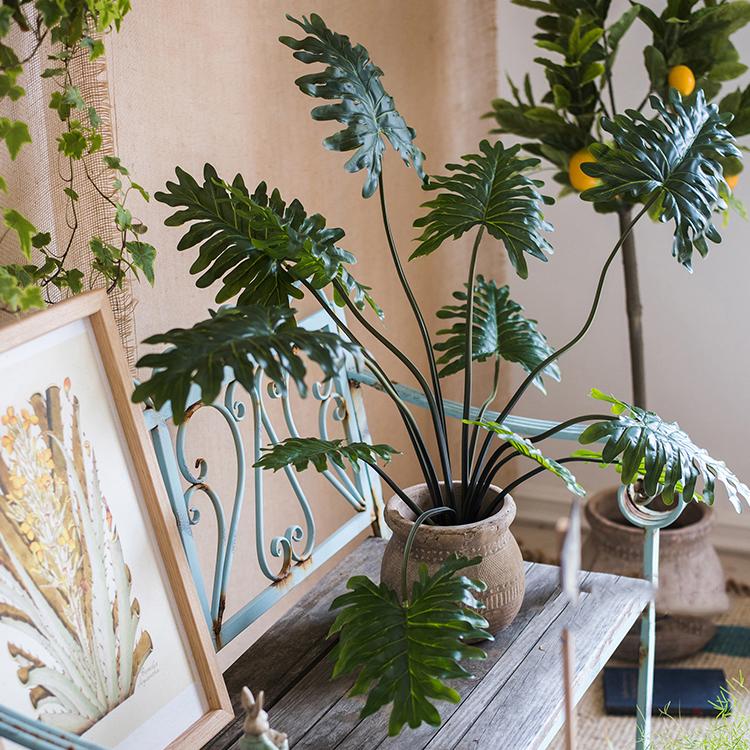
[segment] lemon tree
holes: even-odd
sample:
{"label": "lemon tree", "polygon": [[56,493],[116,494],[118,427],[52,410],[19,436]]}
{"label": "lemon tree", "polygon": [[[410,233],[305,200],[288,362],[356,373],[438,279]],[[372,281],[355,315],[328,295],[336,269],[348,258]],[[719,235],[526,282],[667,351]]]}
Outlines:
{"label": "lemon tree", "polygon": [[[495,99],[489,114],[498,123],[494,133],[518,135],[525,150],[554,168],[554,179],[561,187],[561,193],[585,193],[597,212],[617,214],[621,233],[629,227],[635,207],[661,188],[655,182],[649,194],[636,200],[630,192],[595,191],[600,182],[595,163],[614,145],[604,125],[628,114],[645,122],[654,115],[649,99],[653,95],[668,103],[674,91],[690,106],[700,95],[708,107],[728,116],[724,123],[734,138],[750,134],[750,86],[725,93],[724,88],[747,70],[732,39],[735,33],[750,21],[750,1],[738,0],[724,2],[666,0],[660,13],[635,2],[619,17],[612,17],[611,0],[512,0],[516,4],[537,12],[535,42],[541,53],[534,61],[544,69],[546,90],[535,93],[528,74],[520,85],[510,82],[510,97]],[[636,23],[646,25],[651,37],[641,56],[649,84],[641,100],[624,109],[611,79],[623,37]],[[645,374],[640,297],[634,237],[629,233],[623,248],[634,402],[646,406]],[[725,153],[718,159],[723,175],[718,198],[709,211],[726,213],[732,206],[744,214],[744,209],[733,195],[743,165],[738,153]],[[654,220],[668,221],[674,218],[665,202],[654,199],[649,212]],[[707,236],[699,232],[694,238],[695,246],[704,247]],[[707,229],[711,222],[701,222]]]}

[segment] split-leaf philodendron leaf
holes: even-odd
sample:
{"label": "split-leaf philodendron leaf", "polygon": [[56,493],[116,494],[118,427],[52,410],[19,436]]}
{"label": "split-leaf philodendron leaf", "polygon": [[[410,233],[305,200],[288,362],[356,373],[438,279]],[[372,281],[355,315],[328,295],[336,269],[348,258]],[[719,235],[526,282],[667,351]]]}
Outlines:
{"label": "split-leaf philodendron leaf", "polygon": [[[472,357],[474,361],[483,361],[496,358],[520,364],[528,373],[553,353],[544,335],[538,330],[536,321],[525,317],[521,305],[510,299],[508,286],[498,287],[495,282],[478,275],[475,282],[473,322]],[[441,365],[440,376],[447,376],[465,369],[467,291],[457,291],[452,294],[461,304],[444,306],[436,315],[443,320],[456,320],[451,327],[439,330],[438,334],[448,337],[435,345],[435,349],[443,353],[437,361]],[[543,374],[560,381],[560,369],[554,361],[544,369]],[[541,375],[535,379],[534,384],[544,391]]]}
{"label": "split-leaf philodendron leaf", "polygon": [[353,442],[346,444],[342,439],[326,440],[314,437],[301,438],[291,437],[263,450],[264,454],[254,465],[255,467],[277,471],[291,465],[298,471],[304,471],[311,462],[319,473],[328,469],[329,461],[344,469],[348,460],[355,471],[359,470],[360,462],[374,464],[380,459],[387,463],[394,454],[399,452],[387,444],[370,444],[362,442]]}
{"label": "split-leaf philodendron leaf", "polygon": [[603,116],[601,125],[614,139],[614,145],[592,144],[591,149],[598,161],[581,165],[584,172],[601,180],[601,184],[582,193],[581,197],[586,200],[607,202],[621,196],[636,203],[654,199],[654,209],[661,222],[674,221],[673,254],[682,265],[691,270],[694,247],[704,258],[708,251],[707,239],[717,243],[722,239],[712,222],[713,211],[727,208],[720,194],[724,181],[721,165],[717,158],[739,157],[740,153],[726,126],[732,115],[720,114],[716,104],[708,104],[702,91],[698,90],[692,97],[684,100],[675,89],[671,89],[669,107],[658,96],[651,96],[650,101],[657,114],[652,120],[632,109],[611,120]]}
{"label": "split-leaf philodendron leaf", "polygon": [[458,704],[461,696],[441,680],[472,677],[460,663],[461,659],[484,659],[487,653],[466,641],[493,638],[484,630],[488,623],[474,611],[483,607],[475,595],[485,590],[485,584],[457,574],[460,570],[479,563],[479,557],[471,560],[450,556],[433,576],[422,563],[408,601],[401,602],[398,595],[385,584],[377,585],[366,576],[355,576],[346,583],[349,591],[335,599],[330,608],[341,609],[328,635],[339,634],[339,641],[332,653],[336,661],[333,677],[358,671],[351,695],[368,695],[359,717],[365,718],[392,702],[388,731],[391,736],[398,735],[406,723],[413,729],[425,722],[433,726],[440,726],[440,715],[432,700],[443,700]]}
{"label": "split-leaf philodendron leaf", "polygon": [[545,251],[551,252],[552,248],[542,233],[553,229],[543,218],[542,203],[551,203],[553,199],[543,197],[537,189],[543,184],[523,174],[525,170],[538,166],[539,159],[518,157],[520,146],[516,145],[506,149],[500,141],[492,145],[484,139],[480,144],[481,153],[464,155],[462,164],[447,164],[446,168],[453,173],[447,176],[433,176],[425,189],[441,191],[437,196],[423,205],[431,210],[414,222],[414,227],[424,227],[418,246],[410,258],[431,254],[450,238],[457,239],[474,227],[484,227],[491,236],[502,242],[519,277],[526,278],[528,274],[525,253],[546,262]]}
{"label": "split-leaf philodendron leaf", "polygon": [[[712,458],[706,450],[698,447],[677,423],[664,421],[655,413],[641,409],[594,388],[592,397],[610,403],[615,418],[591,424],[579,438],[582,444],[605,442],[597,457],[604,463],[620,462],[623,484],[630,484],[642,477],[645,492],[650,498],[660,493],[669,504],[673,501],[675,492],[681,492],[685,501],[701,499],[708,503],[713,503],[715,481],[723,484],[734,507],[739,512],[741,508],[740,498],[744,498],[750,505],[750,489],[727,468],[724,462]],[[697,487],[698,480],[702,483],[702,491]]]}
{"label": "split-leaf philodendron leaf", "polygon": [[367,50],[360,44],[353,45],[348,37],[330,30],[317,14],[299,20],[287,15],[288,19],[302,28],[309,36],[299,40],[286,36],[279,37],[282,43],[294,50],[294,57],[304,63],[320,63],[326,66],[324,70],[297,78],[296,85],[308,96],[330,100],[341,100],[336,103],[318,106],[310,112],[314,120],[335,120],[345,125],[345,129],[323,140],[325,147],[331,150],[346,152],[356,149],[356,153],[347,161],[345,168],[352,173],[366,168],[368,174],[362,192],[364,198],[370,197],[376,190],[381,171],[386,138],[408,166],[412,164],[420,179],[425,179],[423,168],[424,155],[414,144],[415,132],[397,111],[392,97],[385,91],[381,82],[383,71],[373,63]]}
{"label": "split-leaf philodendron leaf", "polygon": [[209,319],[199,322],[189,329],[176,328],[164,333],[147,338],[144,343],[169,345],[163,352],[145,354],[137,363],[138,367],[154,368],[150,378],[136,387],[132,397],[135,402],[150,401],[157,410],[170,400],[174,422],[181,423],[184,419],[192,382],[201,388],[201,401],[209,405],[218,397],[225,375],[225,368],[231,368],[233,376],[249,393],[254,389],[257,367],[275,384],[285,388],[287,377],[294,381],[301,394],[306,394],[306,366],[302,354],[320,367],[326,379],[332,377],[342,366],[347,353],[358,354],[360,348],[333,332],[308,330],[294,325],[294,311],[288,308],[248,305],[243,307],[222,308]]}
{"label": "split-leaf philodendron leaf", "polygon": [[[261,182],[251,196],[241,175],[237,175],[231,185],[220,179],[214,166],[205,164],[202,184],[180,167],[176,168],[177,182],[167,182],[166,192],[156,192],[157,200],[178,210],[164,221],[169,226],[191,225],[177,245],[179,251],[200,245],[198,257],[191,267],[191,273],[200,275],[195,285],[204,289],[220,279],[224,282],[215,299],[220,304],[239,294],[238,305],[253,304],[288,306],[288,297],[300,299],[304,294],[294,284],[304,278],[319,290],[335,282],[349,294],[358,307],[371,306],[380,317],[383,313],[368,293],[370,288],[355,281],[346,266],[356,263],[356,257],[336,245],[344,236],[344,229],[326,226],[326,219],[319,214],[308,215],[297,198],[287,205],[276,188],[269,196],[265,182]],[[336,288],[333,298],[341,302]]]}
{"label": "split-leaf philodendron leaf", "polygon": [[467,424],[479,426],[496,434],[502,441],[506,441],[521,455],[533,461],[562,480],[570,492],[579,496],[585,495],[585,490],[577,481],[572,472],[564,465],[544,455],[530,440],[498,423],[490,420],[477,421],[471,420],[466,420]]}

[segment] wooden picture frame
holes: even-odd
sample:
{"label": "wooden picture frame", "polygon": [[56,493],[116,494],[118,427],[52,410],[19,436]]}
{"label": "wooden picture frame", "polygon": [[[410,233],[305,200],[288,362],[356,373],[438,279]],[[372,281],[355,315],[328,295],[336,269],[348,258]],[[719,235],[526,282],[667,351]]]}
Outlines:
{"label": "wooden picture frame", "polygon": [[[106,295],[102,290],[81,295],[0,329],[0,505],[0,591],[0,644],[0,703],[19,711],[19,683],[27,698],[24,715],[54,724],[106,746],[198,750],[234,718],[173,517],[169,507],[140,409],[131,402],[132,382]],[[99,670],[98,694],[112,692],[111,706],[83,730],[79,731],[94,713],[86,700],[83,710],[74,702],[94,693],[93,669]],[[51,679],[29,679],[43,669],[79,689],[59,714],[62,690],[50,693]],[[92,659],[79,659],[66,671],[58,659],[73,660],[61,643],[80,645],[80,654],[94,655],[94,666],[84,667]],[[81,595],[63,591],[66,579],[58,572],[68,565]],[[119,465],[128,467],[130,477],[108,472]],[[139,710],[145,706],[154,712],[139,723]],[[54,520],[60,535],[51,537],[47,528]],[[112,402],[104,405],[97,393],[107,392]],[[123,739],[120,735],[132,724],[134,730]],[[30,364],[34,356],[40,357],[40,368]],[[132,490],[140,513],[133,513]],[[182,717],[190,726],[174,725]],[[72,373],[59,382],[67,367]],[[116,444],[124,455],[113,455]],[[136,532],[146,528],[145,540]],[[58,589],[48,581],[60,580]],[[88,372],[96,361],[96,373]]]}

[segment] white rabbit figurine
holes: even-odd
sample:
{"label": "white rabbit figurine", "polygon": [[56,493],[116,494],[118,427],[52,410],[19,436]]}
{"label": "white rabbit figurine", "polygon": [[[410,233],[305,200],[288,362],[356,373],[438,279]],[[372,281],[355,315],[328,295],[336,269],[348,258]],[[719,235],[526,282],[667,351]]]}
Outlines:
{"label": "white rabbit figurine", "polygon": [[256,702],[252,693],[247,687],[243,687],[241,696],[242,704],[246,713],[245,721],[243,726],[244,734],[239,743],[238,750],[289,750],[287,735],[270,728],[267,712],[263,710],[264,692],[260,691]]}

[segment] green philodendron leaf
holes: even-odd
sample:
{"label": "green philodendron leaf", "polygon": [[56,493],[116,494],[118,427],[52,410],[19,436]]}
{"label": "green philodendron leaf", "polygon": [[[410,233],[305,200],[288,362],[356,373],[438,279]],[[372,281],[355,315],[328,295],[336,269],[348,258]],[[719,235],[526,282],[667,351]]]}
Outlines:
{"label": "green philodendron leaf", "polygon": [[591,148],[598,160],[581,165],[584,172],[601,180],[601,184],[582,193],[582,199],[593,201],[609,201],[621,196],[633,201],[655,200],[661,222],[674,221],[673,254],[684,267],[692,269],[693,248],[703,257],[708,253],[707,239],[718,243],[722,240],[712,221],[713,211],[726,209],[720,193],[724,180],[719,157],[739,157],[740,153],[727,127],[730,115],[720,114],[717,105],[707,103],[700,89],[691,99],[683,100],[678,91],[671,89],[669,107],[658,97],[652,95],[650,102],[658,114],[651,120],[633,109],[611,120],[602,117],[602,126],[614,139],[614,145],[593,144]]}
{"label": "green philodendron leaf", "polygon": [[348,37],[330,30],[320,16],[312,14],[299,20],[287,15],[288,19],[302,28],[309,36],[299,40],[286,36],[279,37],[279,41],[294,50],[294,57],[304,63],[320,63],[326,66],[324,70],[300,77],[295,82],[302,92],[311,97],[341,101],[315,107],[311,113],[314,120],[334,120],[346,126],[343,130],[325,139],[324,144],[327,149],[344,152],[356,149],[356,153],[346,162],[345,169],[351,173],[365,168],[368,173],[362,192],[366,199],[376,191],[381,171],[386,138],[407,165],[413,165],[416,172],[422,180],[426,179],[422,166],[425,155],[414,145],[415,132],[397,111],[393,99],[384,89],[381,82],[383,71],[373,63],[367,50],[360,44],[353,45]]}
{"label": "green philodendron leaf", "polygon": [[570,492],[579,496],[585,495],[585,490],[577,481],[572,472],[564,465],[546,456],[532,443],[526,438],[496,422],[487,420],[481,421],[465,420],[466,424],[477,425],[494,433],[502,440],[509,442],[517,452],[535,462],[562,480]]}
{"label": "green philodendron leaf", "polygon": [[[495,282],[478,275],[475,282],[472,347],[472,360],[482,362],[493,357],[520,364],[528,373],[554,352],[544,335],[538,330],[536,321],[522,315],[523,307],[509,298],[509,286],[498,287]],[[440,376],[447,376],[465,369],[465,357],[467,318],[467,291],[457,291],[452,294],[462,304],[445,306],[436,314],[440,319],[456,321],[451,327],[439,330],[437,335],[445,335],[446,339],[436,344],[434,348],[442,354],[437,361],[441,366]],[[557,381],[561,380],[558,364],[553,362],[542,372]],[[543,381],[541,375],[534,380],[534,384],[544,392]]]}
{"label": "green philodendron leaf", "polygon": [[545,251],[551,252],[551,245],[541,233],[553,229],[543,218],[542,205],[553,201],[541,195],[537,189],[543,184],[524,175],[525,170],[538,166],[539,159],[518,157],[520,146],[516,145],[506,149],[500,141],[491,146],[486,139],[480,143],[480,153],[463,156],[463,163],[445,165],[452,175],[432,177],[425,189],[440,191],[435,198],[423,204],[430,212],[414,221],[414,227],[425,228],[418,240],[419,245],[410,258],[432,254],[447,238],[457,239],[472,228],[484,227],[491,236],[502,242],[518,275],[525,279],[528,274],[525,254],[547,261]]}
{"label": "green philodendron leaf", "polygon": [[264,455],[253,465],[255,467],[277,471],[291,465],[298,471],[304,471],[311,462],[318,472],[326,471],[331,461],[341,468],[346,468],[347,460],[357,472],[361,462],[373,464],[379,459],[386,463],[390,461],[393,454],[399,452],[387,444],[371,444],[360,442],[345,443],[342,439],[327,440],[313,437],[304,438],[290,437],[275,445],[263,449]]}
{"label": "green philodendron leaf", "polygon": [[460,663],[462,659],[486,659],[486,653],[466,641],[493,638],[485,629],[488,623],[472,609],[482,609],[475,595],[485,590],[485,584],[456,574],[463,569],[478,563],[480,558],[470,560],[453,556],[448,558],[434,575],[429,575],[424,564],[419,568],[419,579],[415,581],[408,601],[401,602],[398,595],[384,584],[377,585],[365,576],[352,577],[347,584],[348,592],[336,598],[330,608],[341,610],[331,628],[329,636],[339,634],[339,641],[332,653],[335,660],[334,677],[354,672],[359,673],[350,695],[368,695],[359,718],[365,718],[392,702],[388,731],[390,736],[398,735],[406,724],[415,729],[424,723],[439,727],[441,719],[433,700],[443,700],[458,704],[460,695],[442,681],[447,679],[470,678],[470,674]]}
{"label": "green philodendron leaf", "polygon": [[[686,500],[701,499],[709,503],[713,503],[715,482],[720,482],[726,488],[730,501],[738,512],[741,508],[740,497],[750,504],[750,489],[728,470],[724,462],[712,458],[706,450],[698,447],[677,423],[663,421],[657,414],[636,407],[615,397],[594,389],[591,397],[610,403],[615,418],[593,423],[578,438],[582,444],[604,442],[604,448],[596,455],[605,464],[620,462],[623,484],[630,484],[641,477],[647,495],[651,497],[661,493],[667,503],[672,503],[676,491],[681,493]],[[699,480],[702,484],[702,494],[696,491]]]}
{"label": "green philodendron leaf", "polygon": [[176,168],[177,182],[167,182],[166,191],[154,194],[157,200],[178,210],[164,221],[169,226],[191,225],[177,245],[179,251],[199,246],[199,255],[189,271],[200,275],[195,284],[202,289],[221,279],[222,287],[216,295],[216,302],[223,303],[238,294],[238,305],[255,304],[287,306],[289,297],[300,299],[303,294],[295,283],[306,278],[316,288],[320,289],[336,281],[349,294],[358,307],[370,306],[382,317],[382,312],[369,293],[369,288],[354,279],[346,266],[356,262],[356,257],[336,245],[344,236],[343,229],[327,227],[325,218],[318,214],[308,215],[298,199],[286,204],[277,189],[268,195],[266,183],[261,182],[251,196],[241,175],[237,175],[231,185],[221,180],[213,166],[205,164],[203,185],[181,168]]}
{"label": "green philodendron leaf", "polygon": [[132,396],[135,402],[151,401],[156,409],[171,401],[174,422],[184,421],[191,384],[195,383],[201,388],[201,401],[209,405],[218,397],[227,367],[232,369],[234,378],[249,392],[254,388],[256,369],[260,368],[269,379],[281,387],[286,387],[287,378],[292,380],[302,394],[306,393],[305,377],[307,370],[302,354],[321,368],[325,380],[331,377],[342,367],[347,353],[358,355],[360,348],[333,332],[308,330],[294,325],[294,311],[284,307],[266,307],[259,305],[249,305],[241,307],[224,308],[188,329],[176,328],[145,340],[145,344],[166,344],[169,348],[161,352],[146,354],[137,363],[138,367],[154,368],[151,377],[136,387]]}

